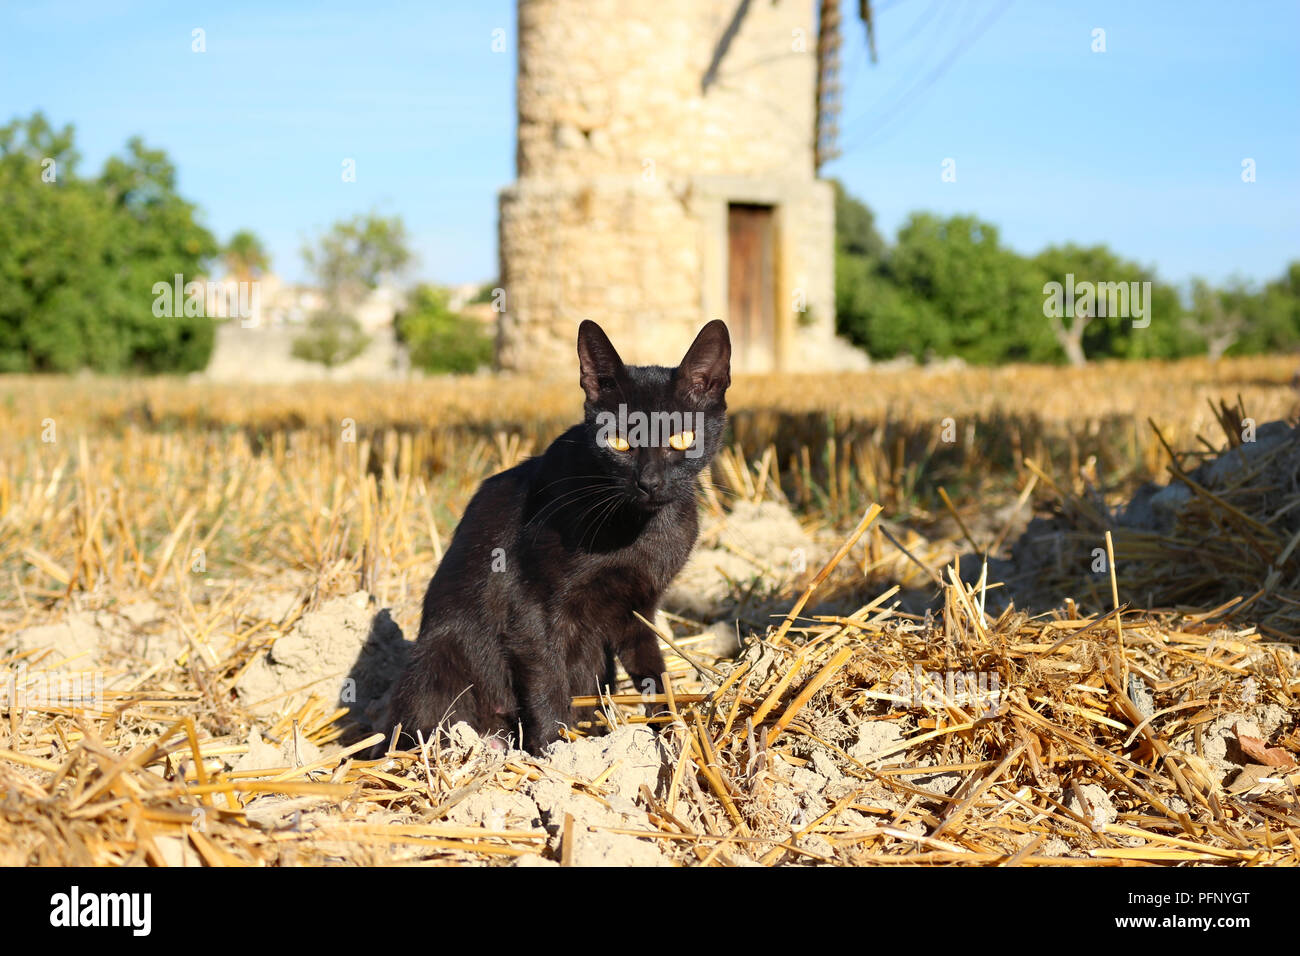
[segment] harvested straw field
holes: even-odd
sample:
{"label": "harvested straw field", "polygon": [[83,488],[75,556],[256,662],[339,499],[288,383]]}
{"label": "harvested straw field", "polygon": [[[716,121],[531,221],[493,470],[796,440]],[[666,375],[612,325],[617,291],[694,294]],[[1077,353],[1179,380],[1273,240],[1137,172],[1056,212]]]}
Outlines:
{"label": "harvested straw field", "polygon": [[702,537],[656,622],[672,678],[651,719],[628,681],[592,704],[598,713],[543,757],[496,749],[460,724],[443,747],[398,751],[374,728],[418,625],[420,597],[467,500],[480,480],[538,450],[581,410],[578,388],[483,378],[378,386],[225,387],[170,381],[0,379],[0,832],[0,864],[306,865],[310,864],[1236,866],[1300,863],[1300,485],[1293,361],[1274,358],[1056,369],[926,370],[737,381],[732,398],[732,442],[701,489]]}

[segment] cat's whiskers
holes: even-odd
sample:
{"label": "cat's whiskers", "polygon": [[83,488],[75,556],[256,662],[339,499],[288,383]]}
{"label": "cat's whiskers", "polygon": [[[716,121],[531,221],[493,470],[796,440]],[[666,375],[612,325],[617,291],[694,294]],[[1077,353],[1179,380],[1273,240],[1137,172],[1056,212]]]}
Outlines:
{"label": "cat's whiskers", "polygon": [[593,475],[589,474],[574,475],[562,476],[551,481],[540,488],[536,489],[535,494],[539,494],[547,490],[553,486],[562,482],[579,480],[614,483],[620,480],[613,476],[598,474]]}
{"label": "cat's whiskers", "polygon": [[[628,500],[626,494],[619,492],[615,492],[589,507],[578,520],[580,524],[586,517],[590,513],[598,507],[602,508],[592,523],[592,546],[596,542],[600,530],[604,524],[616,511],[619,505]],[[587,533],[585,529],[579,539],[579,548],[583,546],[586,540]]]}
{"label": "cat's whiskers", "polygon": [[521,535],[527,532],[530,528],[557,513],[564,507],[581,502],[584,496],[595,494],[602,490],[607,490],[619,484],[617,480],[609,476],[581,476],[591,478],[599,478],[603,481],[592,481],[580,488],[569,490],[546,502],[530,520],[521,529]]}
{"label": "cat's whiskers", "polygon": [[578,479],[582,480],[586,483],[580,488],[561,491],[544,503],[543,507],[558,502],[563,501],[574,495],[597,488],[608,487],[618,484],[618,480],[611,476],[595,475],[581,475],[558,479],[548,484],[547,488],[562,481]]}

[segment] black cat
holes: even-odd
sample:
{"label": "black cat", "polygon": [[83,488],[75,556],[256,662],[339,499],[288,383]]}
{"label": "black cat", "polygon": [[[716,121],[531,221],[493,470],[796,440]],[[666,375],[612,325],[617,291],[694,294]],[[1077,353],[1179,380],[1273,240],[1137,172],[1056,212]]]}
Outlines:
{"label": "black cat", "polygon": [[523,746],[536,754],[559,737],[560,725],[574,723],[571,696],[595,694],[613,684],[616,655],[640,691],[662,693],[663,660],[653,633],[634,614],[652,621],[663,591],[685,562],[697,535],[696,481],[721,444],[726,421],[725,393],[730,383],[730,340],[725,324],[715,319],[702,329],[677,368],[625,365],[599,325],[585,320],[579,330],[580,384],[586,396],[584,421],[565,432],[541,455],[486,480],[472,498],[426,594],[419,636],[408,668],[394,691],[390,720],[413,738],[418,729],[428,739],[436,727],[464,720],[482,734],[514,735],[522,726]]}

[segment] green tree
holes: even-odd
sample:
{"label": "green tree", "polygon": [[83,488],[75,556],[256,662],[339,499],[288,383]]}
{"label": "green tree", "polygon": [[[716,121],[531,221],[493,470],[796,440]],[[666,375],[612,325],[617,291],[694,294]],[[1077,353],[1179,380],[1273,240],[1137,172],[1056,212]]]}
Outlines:
{"label": "green tree", "polygon": [[[912,214],[900,229],[892,247],[879,238],[871,211],[837,185],[836,302],[838,330],[876,357],[954,355],[979,363],[1013,361],[1081,363],[1090,357],[1174,357],[1199,351],[1201,336],[1189,327],[1177,290],[1158,280],[1153,271],[1121,257],[1104,246],[1057,245],[1028,258],[1001,244],[996,226],[970,216],[942,217],[922,212]],[[1255,348],[1255,338],[1277,347],[1300,336],[1300,312],[1291,289],[1300,281],[1300,265],[1252,299],[1233,289],[1222,292],[1236,303],[1230,313],[1244,315],[1240,349]],[[1123,309],[1098,309],[1096,297],[1090,314],[1080,292],[1081,314],[1055,315],[1049,307],[1048,283],[1066,284],[1068,275],[1077,283],[1088,283]],[[1140,307],[1150,324],[1134,328]],[[1131,299],[1134,281],[1141,300]]]}
{"label": "green tree", "polygon": [[864,203],[848,194],[842,183],[833,179],[831,183],[834,190],[835,206],[836,248],[846,253],[878,261],[884,258],[887,250],[886,243],[876,229],[874,212]]}
{"label": "green tree", "polygon": [[198,222],[196,208],[177,194],[174,169],[163,152],[147,149],[139,139],[129,141],[125,155],[109,158],[99,178],[81,178],[71,125],[56,131],[41,113],[0,126],[0,371],[70,371],[85,367],[106,372],[137,371],[190,371],[205,367],[212,347],[212,323],[202,316],[186,316],[180,303],[170,314],[154,315],[154,283],[194,280],[216,248],[211,234]]}
{"label": "green tree", "polygon": [[354,316],[328,307],[317,311],[308,318],[306,331],[294,339],[291,346],[292,354],[297,357],[322,364],[329,368],[346,363],[364,351],[370,340]]}
{"label": "green tree", "polygon": [[491,364],[493,353],[493,340],[479,320],[453,312],[449,307],[447,290],[423,283],[413,291],[407,307],[397,319],[397,334],[408,347],[413,365],[431,372],[471,372]]}
{"label": "green tree", "polygon": [[949,350],[948,329],[928,302],[910,293],[894,282],[880,262],[840,250],[836,254],[835,276],[837,323],[839,332],[877,358],[888,359],[904,354],[919,358],[929,353],[946,354]]}
{"label": "green tree", "polygon": [[303,259],[315,275],[326,299],[324,308],[309,318],[306,331],[294,340],[292,347],[294,355],[331,366],[347,361],[361,352],[369,342],[354,314],[367,292],[376,288],[384,278],[397,275],[411,260],[405,227],[400,217],[389,218],[368,214],[337,222],[314,244],[303,247]]}
{"label": "green tree", "polygon": [[889,248],[875,227],[875,215],[867,205],[851,196],[837,180],[831,180],[835,193],[836,234],[835,279],[837,331],[877,358],[891,358],[905,353],[918,357],[930,352],[943,353],[947,346],[946,329],[928,303],[899,286],[889,272]]}
{"label": "green tree", "polygon": [[1239,286],[1232,290],[1216,289],[1203,279],[1195,278],[1191,287],[1192,306],[1183,319],[1183,328],[1191,337],[1204,343],[1207,354],[1211,361],[1217,361],[1239,340],[1247,325],[1247,316],[1244,306],[1252,297],[1250,291]]}
{"label": "green tree", "polygon": [[499,287],[500,289],[499,280],[494,280],[481,285],[475,294],[470,300],[470,304],[491,304],[495,302],[496,297]]}
{"label": "green tree", "polygon": [[[1072,243],[1049,246],[1033,258],[1033,265],[1039,272],[1040,321],[1052,326],[1053,320],[1042,315],[1041,306],[1046,297],[1041,288],[1049,282],[1059,283],[1064,288],[1070,275],[1075,286],[1087,281],[1097,290],[1096,302],[1089,316],[1063,316],[1058,325],[1076,332],[1083,325],[1077,344],[1080,354],[1076,357],[1169,358],[1196,352],[1196,343],[1189,341],[1183,307],[1174,288],[1159,281],[1153,271],[1121,257],[1104,245],[1083,247]],[[1056,343],[1069,358],[1070,349],[1058,328]],[[1144,317],[1137,319],[1138,301],[1132,297],[1135,283]],[[1113,297],[1124,308],[1115,311],[1110,304]],[[1099,306],[1103,291],[1108,304],[1104,309]],[[1145,327],[1134,327],[1134,320],[1146,323]],[[1144,284],[1150,282],[1149,299]],[[1126,311],[1128,315],[1112,314],[1116,311]]]}
{"label": "green tree", "polygon": [[385,217],[369,214],[334,223],[315,245],[304,246],[303,257],[306,265],[316,276],[327,297],[346,307],[354,307],[368,291],[375,289],[384,277],[397,275],[409,264],[411,257],[406,229],[400,217]]}
{"label": "green tree", "polygon": [[886,273],[906,294],[924,301],[929,307],[928,320],[940,326],[925,335],[937,343],[940,353],[957,355],[975,363],[1051,360],[1053,353],[1050,333],[1043,322],[1041,288],[1034,271],[1021,256],[1000,244],[997,227],[969,216],[956,216],[945,219],[926,213],[915,213],[904,223],[887,262]]}
{"label": "green tree", "polygon": [[[154,284],[182,276],[186,282],[197,279],[219,250],[214,236],[197,222],[197,208],[176,193],[176,170],[161,150],[151,150],[137,137],[128,141],[126,157],[110,157],[98,181],[112,207],[111,238],[107,266],[123,277],[121,307],[114,325],[125,335],[129,352],[125,366],[143,371],[194,371],[204,369],[211,354],[215,330],[211,317],[184,315],[179,303],[173,303],[173,315],[155,316],[152,309]],[[151,292],[147,298],[141,297],[142,290]]]}
{"label": "green tree", "polygon": [[1234,351],[1248,352],[1288,351],[1300,344],[1300,261],[1291,262],[1279,278],[1268,283],[1256,293],[1240,281],[1230,282],[1224,293],[1227,303],[1245,314],[1245,327]]}
{"label": "green tree", "polygon": [[222,250],[221,255],[223,262],[229,273],[239,281],[250,281],[270,271],[270,257],[260,239],[250,230],[241,230],[232,235]]}

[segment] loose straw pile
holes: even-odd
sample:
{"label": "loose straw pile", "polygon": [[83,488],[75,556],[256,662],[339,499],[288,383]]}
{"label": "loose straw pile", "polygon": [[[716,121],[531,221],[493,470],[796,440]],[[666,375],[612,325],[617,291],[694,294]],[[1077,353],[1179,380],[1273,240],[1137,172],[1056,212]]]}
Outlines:
{"label": "loose straw pile", "polygon": [[[1208,452],[1176,453],[1153,422],[1151,426],[1167,453],[1171,490],[1186,490],[1185,500],[1171,513],[1172,527],[1158,530],[1124,524],[1092,495],[1079,494],[1028,462],[1054,496],[1065,528],[1055,560],[1035,566],[1041,588],[1053,594],[1071,594],[1096,609],[1111,604],[1105,577],[1080,573],[1091,565],[1093,551],[1106,533],[1114,536],[1114,560],[1123,571],[1123,584],[1129,599],[1149,608],[1182,609],[1225,626],[1253,624],[1274,638],[1296,640],[1300,632],[1300,431],[1255,450],[1241,439],[1251,431],[1243,409],[1222,404],[1215,410],[1228,444],[1219,452],[1202,439]],[[1192,466],[1196,460],[1216,463],[1206,475]]]}

